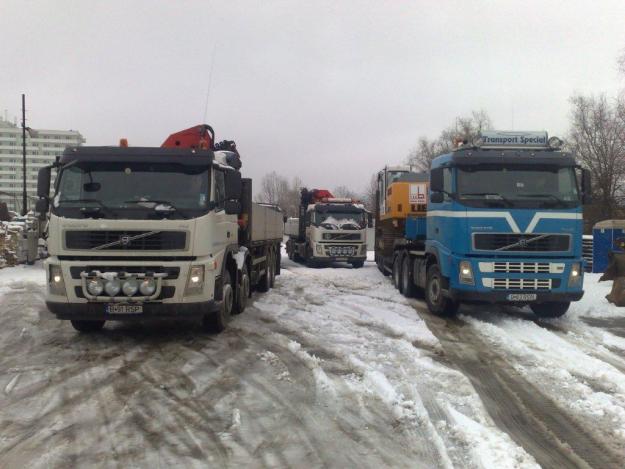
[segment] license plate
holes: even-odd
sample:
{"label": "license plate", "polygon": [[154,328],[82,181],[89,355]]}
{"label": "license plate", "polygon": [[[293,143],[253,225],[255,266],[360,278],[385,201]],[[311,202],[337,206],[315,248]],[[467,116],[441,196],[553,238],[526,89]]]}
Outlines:
{"label": "license plate", "polygon": [[535,301],[537,298],[537,294],[508,294],[506,298],[510,301]]}
{"label": "license plate", "polygon": [[106,312],[109,314],[139,314],[143,313],[143,305],[135,305],[113,304],[108,304],[106,307]]}

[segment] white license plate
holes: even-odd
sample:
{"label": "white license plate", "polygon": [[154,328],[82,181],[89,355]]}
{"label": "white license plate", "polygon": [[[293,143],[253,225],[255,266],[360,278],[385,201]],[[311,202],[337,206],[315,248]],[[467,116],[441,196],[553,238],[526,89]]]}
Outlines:
{"label": "white license plate", "polygon": [[508,294],[506,298],[510,301],[535,301],[537,298],[537,294]]}
{"label": "white license plate", "polygon": [[106,307],[106,312],[109,314],[139,314],[143,313],[143,305],[135,305],[113,304],[108,304]]}

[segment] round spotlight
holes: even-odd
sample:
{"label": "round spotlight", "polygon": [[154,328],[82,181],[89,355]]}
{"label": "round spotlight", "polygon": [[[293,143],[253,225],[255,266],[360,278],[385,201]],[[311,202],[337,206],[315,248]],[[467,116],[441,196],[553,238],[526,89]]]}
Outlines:
{"label": "round spotlight", "polygon": [[121,283],[119,279],[115,278],[111,280],[110,280],[105,283],[104,288],[105,291],[108,296],[115,296],[120,292],[121,288]]}
{"label": "round spotlight", "polygon": [[558,149],[562,146],[564,142],[559,138],[554,136],[554,137],[549,138],[548,142],[548,146],[553,149]]}
{"label": "round spotlight", "polygon": [[139,289],[142,295],[146,296],[150,296],[155,292],[156,288],[156,283],[154,279],[149,278],[151,279],[144,279],[141,283],[139,287]]}
{"label": "round spotlight", "polygon": [[104,283],[99,279],[95,278],[93,279],[89,279],[87,282],[87,289],[90,294],[94,296],[98,296],[101,295],[104,290]]}
{"label": "round spotlight", "polygon": [[123,283],[122,290],[125,295],[130,297],[134,295],[138,290],[139,285],[138,284],[137,280],[134,278],[130,278]]}

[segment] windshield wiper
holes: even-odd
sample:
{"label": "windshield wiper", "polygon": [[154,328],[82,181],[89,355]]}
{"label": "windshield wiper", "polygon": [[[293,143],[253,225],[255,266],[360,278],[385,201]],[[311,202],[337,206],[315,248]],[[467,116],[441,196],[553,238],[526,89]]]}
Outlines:
{"label": "windshield wiper", "polygon": [[554,201],[563,205],[567,205],[567,201],[553,194],[547,193],[534,193],[532,194],[517,194],[521,197],[540,198],[550,198]]}
{"label": "windshield wiper", "polygon": [[461,198],[464,196],[495,196],[500,198],[498,199],[484,199],[491,201],[496,200],[500,200],[504,202],[510,206],[514,206],[511,200],[499,193],[495,192],[475,192],[473,193],[463,193],[459,194]]}
{"label": "windshield wiper", "polygon": [[59,205],[63,203],[69,202],[88,203],[94,203],[98,205],[95,207],[88,207],[86,206],[80,207],[81,212],[86,213],[100,212],[101,208],[105,210],[110,214],[115,216],[115,214],[112,208],[106,205],[98,199],[80,198],[82,199],[69,199],[59,200],[58,203]]}
{"label": "windshield wiper", "polygon": [[[126,204],[138,204],[136,205],[145,204],[155,204],[152,208],[155,212],[164,213],[168,213],[177,212],[182,216],[188,218],[188,214],[187,214],[179,209],[169,201],[163,200],[159,200],[151,199],[149,200],[128,200],[123,202]],[[168,208],[159,208],[159,205],[165,206]]]}

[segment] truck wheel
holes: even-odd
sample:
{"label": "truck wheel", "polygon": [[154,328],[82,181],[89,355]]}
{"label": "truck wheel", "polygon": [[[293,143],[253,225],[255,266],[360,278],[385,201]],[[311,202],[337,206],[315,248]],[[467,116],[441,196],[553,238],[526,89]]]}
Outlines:
{"label": "truck wheel", "polygon": [[203,329],[208,332],[217,333],[222,332],[226,327],[230,319],[232,313],[234,302],[234,292],[232,287],[230,274],[228,270],[225,270],[222,288],[222,298],[219,310],[205,315],[203,318],[202,323]]}
{"label": "truck wheel", "polygon": [[281,249],[280,245],[278,245],[276,250],[275,265],[275,270],[274,277],[278,275],[280,275],[281,269],[281,257],[282,259],[281,253]]}
{"label": "truck wheel", "polygon": [[103,327],[106,321],[102,320],[97,320],[93,321],[87,320],[71,320],[71,323],[75,330],[84,333],[91,333],[100,331]]}
{"label": "truck wheel", "polygon": [[273,288],[275,283],[276,269],[276,262],[277,264],[276,253],[272,249],[271,254],[271,258],[269,264],[268,263],[269,267],[270,274],[269,278],[270,282],[270,288]]}
{"label": "truck wheel", "polygon": [[257,285],[257,289],[261,292],[267,292],[271,287],[271,275],[270,271],[271,267],[271,251],[268,251],[265,263],[265,272],[260,279]]}
{"label": "truck wheel", "polygon": [[383,257],[376,254],[375,256],[375,260],[378,270],[385,276],[389,276],[389,272],[385,269],[383,258]]}
{"label": "truck wheel", "polygon": [[362,268],[364,265],[364,261],[355,261],[350,264],[354,267],[352,268]]}
{"label": "truck wheel", "polygon": [[549,302],[545,303],[541,303],[531,304],[530,307],[535,315],[541,318],[554,318],[563,316],[569,308],[571,302]]}
{"label": "truck wheel", "polygon": [[249,296],[250,292],[250,280],[247,267],[245,264],[241,270],[239,286],[238,286],[233,307],[232,314],[240,314],[245,310]]}
{"label": "truck wheel", "polygon": [[402,291],[405,297],[411,298],[416,296],[416,285],[414,284],[412,272],[413,265],[413,261],[409,255],[404,255],[402,263],[401,268]]}
{"label": "truck wheel", "polygon": [[442,276],[438,264],[433,264],[428,268],[427,273],[426,288],[425,297],[428,308],[430,312],[438,316],[454,316],[457,312],[459,307],[459,303],[444,296],[442,285]]}
{"label": "truck wheel", "polygon": [[398,255],[394,257],[393,266],[393,283],[396,289],[398,289],[401,293],[402,289],[401,266],[402,256]]}

